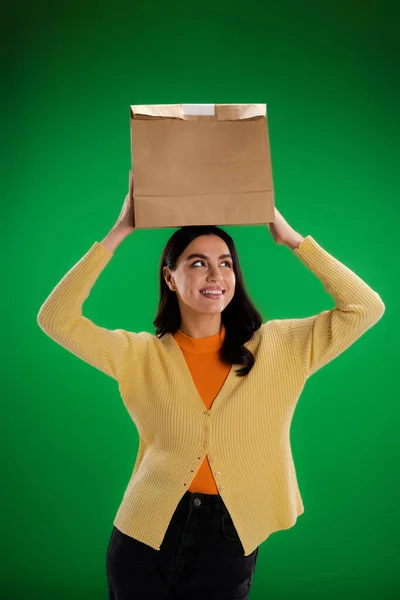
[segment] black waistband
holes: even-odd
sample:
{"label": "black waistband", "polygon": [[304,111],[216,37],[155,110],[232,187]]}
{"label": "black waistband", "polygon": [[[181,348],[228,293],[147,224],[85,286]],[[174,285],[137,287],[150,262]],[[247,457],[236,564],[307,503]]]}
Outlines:
{"label": "black waistband", "polygon": [[211,494],[196,492],[192,492],[188,490],[184,495],[192,502],[193,502],[195,498],[199,498],[204,504],[217,504],[224,505],[222,498],[219,493],[215,494]]}

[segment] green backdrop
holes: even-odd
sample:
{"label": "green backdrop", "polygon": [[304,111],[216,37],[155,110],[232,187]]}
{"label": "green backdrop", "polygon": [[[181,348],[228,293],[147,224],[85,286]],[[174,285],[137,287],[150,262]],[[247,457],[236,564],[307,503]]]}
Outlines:
{"label": "green backdrop", "polygon": [[[289,223],[304,236],[308,234],[372,286],[386,303],[384,318],[349,349],[308,381],[292,421],[291,441],[305,512],[291,529],[273,534],[261,547],[250,599],[290,600],[385,599],[400,597],[400,580],[396,551],[399,547],[399,386],[398,382],[399,212],[399,21],[395,2],[356,1],[235,3],[73,2],[22,2],[3,10],[4,81],[1,110],[3,139],[2,240],[3,270],[1,566],[0,597],[7,599],[106,600],[105,555],[114,517],[132,471],[139,438],[119,395],[116,383],[58,346],[41,331],[36,321],[40,306],[59,280],[114,225],[127,191],[130,162],[129,104],[267,102],[276,204]],[[84,315],[103,327],[151,331],[158,300],[157,269],[161,250],[174,229],[136,231],[116,251],[85,304]],[[236,242],[249,293],[265,319],[308,316],[335,306],[317,278],[286,248],[275,244],[265,226],[226,227]]]}

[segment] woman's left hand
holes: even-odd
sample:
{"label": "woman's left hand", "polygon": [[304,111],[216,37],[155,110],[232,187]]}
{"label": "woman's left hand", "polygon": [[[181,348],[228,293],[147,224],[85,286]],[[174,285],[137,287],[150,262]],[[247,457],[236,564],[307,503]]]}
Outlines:
{"label": "woman's left hand", "polygon": [[272,223],[268,223],[266,224],[274,240],[278,244],[282,244],[287,246],[292,249],[297,248],[304,239],[304,238],[291,227],[284,218],[274,206],[275,216],[275,221]]}

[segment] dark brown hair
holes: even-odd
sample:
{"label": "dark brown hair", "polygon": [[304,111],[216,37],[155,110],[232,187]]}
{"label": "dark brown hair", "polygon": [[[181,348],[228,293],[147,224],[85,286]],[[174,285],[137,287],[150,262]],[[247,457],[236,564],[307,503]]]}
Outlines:
{"label": "dark brown hair", "polygon": [[178,259],[187,246],[197,237],[203,235],[216,235],[226,242],[233,260],[233,267],[236,278],[235,292],[231,301],[221,314],[221,318],[226,331],[224,342],[220,350],[220,356],[223,361],[230,364],[243,364],[242,368],[236,371],[238,376],[248,375],[254,364],[254,356],[244,345],[262,325],[262,317],[251,301],[245,289],[237,251],[232,237],[221,228],[211,225],[195,225],[180,227],[169,239],[162,253],[159,268],[159,302],[157,314],[153,322],[156,329],[156,336],[160,338],[167,333],[174,333],[180,328],[181,318],[178,301],[175,292],[171,291],[165,281],[162,269],[166,266],[172,270],[176,268]]}

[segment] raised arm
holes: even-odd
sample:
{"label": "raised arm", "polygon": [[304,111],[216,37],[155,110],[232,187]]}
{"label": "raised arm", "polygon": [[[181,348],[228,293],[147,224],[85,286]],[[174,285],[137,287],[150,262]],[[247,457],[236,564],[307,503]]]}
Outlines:
{"label": "raised arm", "polygon": [[138,344],[140,334],[129,333],[121,329],[111,330],[100,327],[82,315],[82,307],[98,277],[112,257],[115,250],[134,229],[132,217],[131,173],[130,175],[130,187],[119,218],[114,226],[101,243],[95,242],[86,254],[70,269],[53,290],[40,308],[37,321],[42,330],[53,340],[72,353],[101,371],[118,380],[123,376],[128,356],[132,350],[132,345]]}
{"label": "raised arm", "polygon": [[292,230],[286,228],[284,219],[279,215],[277,225],[269,228],[274,227],[274,235],[283,243],[293,250],[294,254],[318,277],[326,290],[334,298],[336,307],[306,318],[277,320],[276,322],[301,364],[307,378],[339,355],[359,338],[381,318],[385,310],[385,306],[379,295],[357,275],[327,252],[310,236],[304,238]]}

